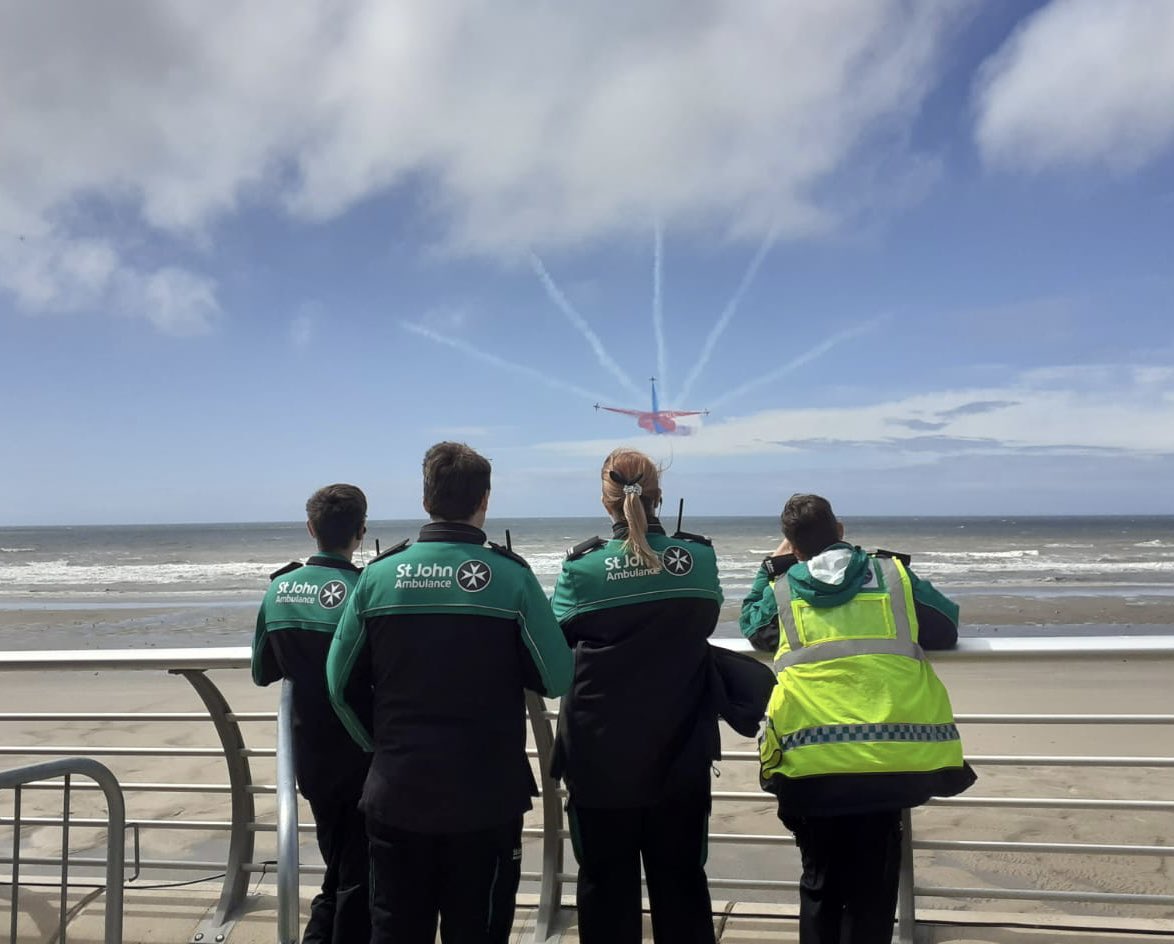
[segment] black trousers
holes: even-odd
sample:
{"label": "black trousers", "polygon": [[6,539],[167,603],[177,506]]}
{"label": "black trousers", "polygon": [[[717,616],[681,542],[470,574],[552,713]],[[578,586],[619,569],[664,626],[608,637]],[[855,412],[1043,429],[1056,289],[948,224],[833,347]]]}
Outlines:
{"label": "black trousers", "polygon": [[800,944],[891,944],[898,891],[901,833],[901,814],[900,810],[865,814],[828,817],[794,817],[779,815],[783,822],[795,835],[801,856],[803,869],[800,885]]}
{"label": "black trousers", "polygon": [[507,944],[510,936],[521,869],[521,839],[522,821],[520,817],[496,828],[454,834],[428,834],[393,828],[370,819],[368,823],[371,869],[372,944],[434,944],[439,917],[441,940],[446,944]]}
{"label": "black trousers", "polygon": [[705,868],[708,844],[709,786],[706,780],[705,787],[669,796],[654,806],[628,809],[586,808],[568,804],[573,846],[579,864],[577,894],[579,940],[585,944],[639,944],[642,938],[640,865],[642,857],[650,902],[654,942],[658,944],[712,944],[716,940]]}
{"label": "black trousers", "polygon": [[338,786],[332,790],[314,790],[308,798],[315,820],[317,840],[326,868],[321,890],[311,903],[310,915],[303,937],[303,944],[348,944],[367,941],[370,936],[369,895],[369,859],[367,838],[363,814],[358,808],[362,784],[361,779],[355,784]]}

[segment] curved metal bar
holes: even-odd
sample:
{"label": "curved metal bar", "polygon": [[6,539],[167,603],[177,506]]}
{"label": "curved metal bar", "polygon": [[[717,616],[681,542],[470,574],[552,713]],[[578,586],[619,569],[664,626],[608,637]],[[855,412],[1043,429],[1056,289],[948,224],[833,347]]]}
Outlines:
{"label": "curved metal bar", "polygon": [[562,880],[564,849],[562,836],[563,810],[557,782],[549,776],[554,744],[554,735],[546,710],[544,699],[535,693],[526,691],[527,710],[537,750],[542,788],[543,822],[543,837],[542,842],[543,864],[534,940],[540,942],[548,940],[555,932],[562,896]]}
{"label": "curved metal bar", "polygon": [[299,886],[300,882],[297,797],[292,730],[292,700],[293,682],[286,678],[282,683],[277,723],[277,900],[278,941],[282,944],[296,944],[299,939],[300,921]]}
{"label": "curved metal bar", "polygon": [[[123,920],[123,878],[125,858],[125,837],[126,819],[124,798],[116,777],[106,766],[90,758],[68,757],[0,772],[0,789],[14,788],[18,790],[27,781],[68,776],[74,774],[90,778],[103,790],[108,808],[109,824],[107,837],[106,876],[106,899],[104,919],[104,941],[108,944],[121,944]],[[67,890],[66,875],[68,852],[62,849],[63,901]],[[18,882],[19,855],[14,852],[13,881]],[[64,924],[59,930],[60,940],[65,941],[66,930]],[[19,804],[14,818],[19,819]],[[13,908],[15,916],[16,908],[14,895]]]}
{"label": "curved metal bar", "polygon": [[173,669],[171,673],[183,676],[193,687],[207,709],[222,745],[231,789],[231,820],[230,841],[224,882],[218,904],[209,923],[201,929],[203,940],[214,940],[217,933],[225,936],[247,894],[249,874],[244,867],[252,860],[255,833],[251,827],[255,822],[255,806],[253,796],[249,789],[252,783],[250,766],[240,726],[230,718],[231,712],[223,695],[202,669]]}

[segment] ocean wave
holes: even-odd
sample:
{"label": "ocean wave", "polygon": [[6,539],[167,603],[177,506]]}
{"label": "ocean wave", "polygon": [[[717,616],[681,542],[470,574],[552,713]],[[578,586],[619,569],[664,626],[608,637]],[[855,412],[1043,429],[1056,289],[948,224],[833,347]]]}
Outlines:
{"label": "ocean wave", "polygon": [[1134,573],[1174,573],[1174,560],[1150,561],[1127,561],[1113,560],[1091,561],[1065,561],[1021,559],[1010,565],[1001,565],[977,563],[928,562],[914,565],[918,575],[978,575],[989,576],[1010,575],[1098,575],[1111,576]]}
{"label": "ocean wave", "polygon": [[76,565],[65,559],[0,566],[0,585],[6,585],[13,589],[51,587],[73,588],[80,587],[98,588],[129,584],[146,589],[154,586],[172,588],[185,585],[193,589],[219,589],[228,590],[265,588],[272,565],[249,562],[192,563],[188,562],[124,565],[120,564]]}
{"label": "ocean wave", "polygon": [[29,547],[0,547],[0,553],[25,553],[34,552],[37,548]]}
{"label": "ocean wave", "polygon": [[965,552],[961,551],[921,552],[916,555],[917,561],[926,558],[945,558],[965,560],[1014,560],[1040,557],[1041,553],[1038,549],[1020,549],[1018,550],[994,551],[979,551]]}
{"label": "ocean wave", "polygon": [[1166,542],[1160,539],[1155,539],[1149,541],[1141,542],[1134,544],[1133,547],[1140,548],[1174,548],[1174,543]]}

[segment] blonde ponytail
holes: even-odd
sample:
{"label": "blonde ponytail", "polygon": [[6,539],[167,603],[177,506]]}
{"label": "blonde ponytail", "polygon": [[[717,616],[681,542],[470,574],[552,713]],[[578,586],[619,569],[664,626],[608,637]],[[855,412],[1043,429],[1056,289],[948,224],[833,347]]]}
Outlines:
{"label": "blonde ponytail", "polygon": [[635,450],[617,449],[608,456],[602,468],[603,498],[608,511],[625,521],[628,528],[628,535],[624,543],[624,551],[638,559],[642,568],[659,572],[663,569],[661,561],[647,540],[648,519],[661,501],[658,469],[649,457]]}

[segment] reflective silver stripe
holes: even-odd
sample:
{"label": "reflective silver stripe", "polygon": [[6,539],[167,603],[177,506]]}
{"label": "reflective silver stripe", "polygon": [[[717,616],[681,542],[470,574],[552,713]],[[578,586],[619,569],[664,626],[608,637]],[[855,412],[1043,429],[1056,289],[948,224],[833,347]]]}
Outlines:
{"label": "reflective silver stripe", "polygon": [[790,666],[856,655],[898,655],[919,660],[925,660],[925,653],[914,640],[905,594],[905,585],[896,562],[889,558],[871,558],[869,563],[882,575],[894,620],[895,639],[838,639],[806,646],[801,641],[791,605],[790,589],[785,580],[776,580],[773,585],[778,608],[780,625],[788,641],[789,651],[778,655],[773,664],[776,674]]}
{"label": "reflective silver stripe", "polygon": [[895,623],[896,639],[914,644],[911,621],[909,617],[905,592],[905,584],[897,564],[892,558],[877,557],[870,561],[881,571],[890,600]]}
{"label": "reflective silver stripe", "polygon": [[802,648],[791,604],[791,597],[788,583],[785,575],[775,579],[772,585],[777,605],[780,624],[791,651],[796,651]]}
{"label": "reflective silver stripe", "polygon": [[865,638],[832,640],[807,646],[795,651],[783,653],[774,660],[774,668],[776,673],[794,665],[828,660],[857,655],[897,655],[919,660],[925,660],[925,653],[918,645],[905,640]]}
{"label": "reflective silver stripe", "polygon": [[959,740],[959,734],[954,723],[890,723],[864,723],[818,726],[801,730],[788,735],[780,741],[779,748],[783,752],[796,748],[816,744],[855,742],[905,742],[944,743]]}

